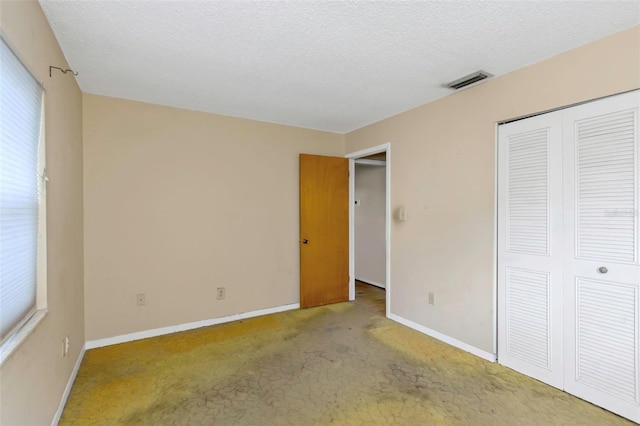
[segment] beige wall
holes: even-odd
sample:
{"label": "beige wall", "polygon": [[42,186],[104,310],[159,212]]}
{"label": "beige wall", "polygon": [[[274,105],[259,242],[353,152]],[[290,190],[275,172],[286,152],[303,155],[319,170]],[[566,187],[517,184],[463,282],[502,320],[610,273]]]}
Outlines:
{"label": "beige wall", "polygon": [[[3,0],[0,4],[0,23],[3,35],[31,71],[45,86],[45,115],[47,154],[47,171],[50,178],[47,191],[48,274],[48,314],[35,330],[0,369],[0,425],[43,425],[51,422],[84,341],[82,165],[82,96],[73,77],[69,75],[56,74],[51,79],[48,74],[49,65],[68,67],[37,1],[8,2]],[[70,353],[62,358],[62,341],[65,336],[70,336]]]}
{"label": "beige wall", "polygon": [[[549,59],[347,134],[345,151],[350,152],[387,142],[391,142],[392,210],[402,205],[406,207],[408,221],[401,223],[392,221],[391,240],[391,312],[395,314],[489,352],[493,352],[494,258],[494,218],[496,201],[494,195],[495,161],[495,123],[499,121],[616,93],[640,87],[640,28],[636,27]],[[428,305],[427,292],[435,292],[436,306]]]}
{"label": "beige wall", "polygon": [[[640,30],[636,27],[348,134],[344,136],[90,95],[82,96],[73,78],[67,75],[48,76],[48,65],[68,66],[36,1],[0,1],[1,31],[33,73],[46,84],[45,111],[49,183],[48,190],[48,316],[0,369],[0,424],[46,424],[51,421],[86,335],[88,340],[298,302],[298,224],[297,153],[304,152],[335,156],[387,142],[392,142],[392,207],[406,206],[409,220],[403,223],[392,222],[392,312],[485,350],[492,351],[493,315],[494,126],[496,121],[640,87]],[[86,268],[83,272],[83,120],[84,124],[84,211]],[[61,342],[65,335],[72,339],[69,356],[61,357]],[[146,292],[147,306],[137,307],[134,295]],[[214,289],[226,286],[226,300],[217,302]],[[427,305],[428,291],[436,292],[436,306]]]}
{"label": "beige wall", "polygon": [[355,242],[354,246],[355,268],[355,278],[374,284],[378,284],[384,287],[386,279],[386,251],[385,236],[386,192],[385,188],[386,182],[386,170],[384,166],[363,165],[355,164],[355,199],[361,203],[354,207],[354,230]]}
{"label": "beige wall", "polygon": [[[299,302],[298,153],[308,153],[343,156],[344,136],[340,135],[105,97],[84,94],[84,106],[86,339],[91,340]],[[226,300],[216,301],[216,287],[226,287]],[[146,293],[146,306],[138,307],[135,301],[138,293]]]}

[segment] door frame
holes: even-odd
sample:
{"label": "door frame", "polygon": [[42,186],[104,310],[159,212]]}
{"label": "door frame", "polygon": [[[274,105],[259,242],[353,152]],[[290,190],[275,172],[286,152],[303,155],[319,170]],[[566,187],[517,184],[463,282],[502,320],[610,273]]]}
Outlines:
{"label": "door frame", "polygon": [[349,159],[349,301],[355,300],[355,211],[354,207],[355,199],[355,160],[367,156],[384,152],[386,153],[385,174],[386,172],[385,203],[385,259],[386,257],[385,273],[386,317],[390,316],[391,294],[391,215],[391,142],[360,150],[348,154],[344,156]]}

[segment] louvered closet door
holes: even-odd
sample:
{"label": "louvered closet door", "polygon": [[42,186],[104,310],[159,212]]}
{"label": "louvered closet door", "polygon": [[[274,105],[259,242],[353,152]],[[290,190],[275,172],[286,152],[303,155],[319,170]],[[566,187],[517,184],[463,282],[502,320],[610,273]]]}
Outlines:
{"label": "louvered closet door", "polygon": [[562,129],[561,114],[556,112],[500,126],[498,145],[499,168],[498,179],[498,362],[556,387],[562,387],[563,375],[562,345],[563,341],[562,294]]}
{"label": "louvered closet door", "polygon": [[640,333],[639,313],[640,287],[638,211],[639,190],[638,179],[638,108],[640,95],[637,91],[568,109],[564,111],[565,239],[565,329],[565,390],[573,394],[640,423]]}

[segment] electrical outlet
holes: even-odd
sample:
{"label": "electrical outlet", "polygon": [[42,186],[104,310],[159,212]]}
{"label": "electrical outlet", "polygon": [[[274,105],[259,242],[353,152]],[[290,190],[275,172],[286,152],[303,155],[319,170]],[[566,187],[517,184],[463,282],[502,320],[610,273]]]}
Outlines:
{"label": "electrical outlet", "polygon": [[137,306],[141,306],[146,305],[146,297],[144,293],[140,293],[142,294],[137,294],[136,297]]}
{"label": "electrical outlet", "polygon": [[70,342],[68,336],[66,336],[62,341],[62,355],[64,358],[68,354]]}
{"label": "electrical outlet", "polygon": [[218,287],[217,290],[217,300],[220,300],[225,299],[225,287]]}
{"label": "electrical outlet", "polygon": [[431,305],[435,305],[435,296],[433,292],[429,292],[428,295],[428,303]]}

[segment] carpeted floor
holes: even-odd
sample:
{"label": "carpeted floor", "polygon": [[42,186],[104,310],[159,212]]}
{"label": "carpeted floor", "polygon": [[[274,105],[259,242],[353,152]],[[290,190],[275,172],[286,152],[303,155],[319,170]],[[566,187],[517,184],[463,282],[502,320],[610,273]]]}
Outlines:
{"label": "carpeted floor", "polygon": [[628,421],[574,397],[496,364],[492,364],[384,318],[384,290],[358,283],[356,303],[344,303],[317,308],[292,311],[87,351],[61,420],[60,425],[125,424],[174,425],[537,425],[630,425]]}

